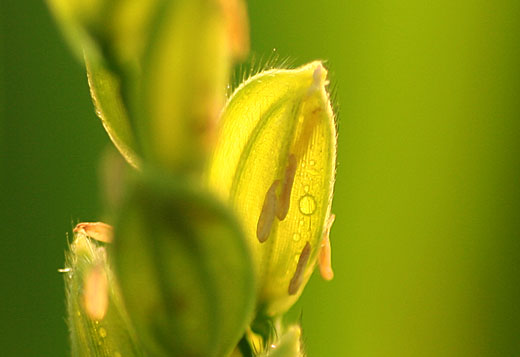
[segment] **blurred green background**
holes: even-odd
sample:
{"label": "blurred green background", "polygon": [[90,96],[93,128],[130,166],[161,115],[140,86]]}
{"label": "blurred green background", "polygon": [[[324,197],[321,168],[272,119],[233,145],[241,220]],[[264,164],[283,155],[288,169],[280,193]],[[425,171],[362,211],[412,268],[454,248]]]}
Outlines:
{"label": "blurred green background", "polygon": [[[331,236],[336,279],[327,284],[315,275],[294,312],[302,311],[306,345],[310,356],[520,356],[520,2],[516,0],[482,1],[346,1],[258,0],[249,2],[252,48],[255,55],[269,57],[274,52],[298,65],[317,58],[326,59],[337,91],[339,110],[339,141],[336,192],[333,209],[337,217]],[[2,0],[0,14],[0,114],[1,197],[0,202],[0,354],[4,356],[68,356],[62,277],[56,270],[62,266],[67,234],[76,222],[100,219],[101,207],[98,183],[98,158],[109,141],[92,109],[84,69],[73,57],[41,1]]]}

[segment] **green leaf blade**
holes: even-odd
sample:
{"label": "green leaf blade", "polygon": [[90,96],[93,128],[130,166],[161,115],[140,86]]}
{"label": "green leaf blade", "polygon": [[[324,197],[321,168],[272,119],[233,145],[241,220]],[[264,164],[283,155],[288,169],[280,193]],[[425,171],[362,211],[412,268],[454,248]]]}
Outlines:
{"label": "green leaf blade", "polygon": [[140,160],[137,155],[137,151],[133,128],[129,119],[127,109],[124,104],[122,98],[119,78],[112,72],[103,66],[101,63],[91,60],[85,52],[85,61],[87,69],[88,79],[91,95],[97,114],[101,121],[107,133],[117,149],[130,165],[137,168],[140,164]]}

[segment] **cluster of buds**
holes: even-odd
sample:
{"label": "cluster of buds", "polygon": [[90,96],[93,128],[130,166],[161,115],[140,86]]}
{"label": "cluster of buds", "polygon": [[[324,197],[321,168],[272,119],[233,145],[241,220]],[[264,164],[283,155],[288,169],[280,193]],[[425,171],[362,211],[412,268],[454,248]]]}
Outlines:
{"label": "cluster of buds", "polygon": [[95,0],[49,0],[50,6],[75,50],[85,60],[93,103],[105,129],[126,162],[125,186],[110,223],[81,223],[76,227],[64,269],[73,355],[84,356],[268,356],[295,357],[303,355],[298,324],[284,326],[281,317],[295,304],[317,264],[324,279],[332,279],[329,233],[334,217],[331,210],[336,160],[336,126],[327,91],[327,71],[319,60],[295,69],[268,69],[249,78],[226,100],[225,94],[232,63],[248,54],[248,33],[245,6],[241,0]]}

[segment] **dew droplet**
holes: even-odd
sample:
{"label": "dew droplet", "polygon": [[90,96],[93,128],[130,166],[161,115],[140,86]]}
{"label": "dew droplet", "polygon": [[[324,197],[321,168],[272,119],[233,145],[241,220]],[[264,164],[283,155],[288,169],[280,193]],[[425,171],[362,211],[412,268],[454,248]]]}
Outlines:
{"label": "dew droplet", "polygon": [[107,332],[105,328],[101,327],[99,330],[99,334],[101,338],[105,338],[107,336]]}
{"label": "dew droplet", "polygon": [[309,185],[305,185],[304,187],[304,191],[307,192],[309,191]]}
{"label": "dew droplet", "polygon": [[296,242],[300,241],[301,237],[302,236],[298,233],[294,233],[293,236],[293,240]]}
{"label": "dew droplet", "polygon": [[315,165],[315,161],[314,160],[310,160],[309,163],[310,166],[314,166]]}
{"label": "dew droplet", "polygon": [[304,215],[311,215],[315,212],[316,208],[316,202],[313,196],[308,194],[302,196],[299,201],[299,206],[300,212]]}

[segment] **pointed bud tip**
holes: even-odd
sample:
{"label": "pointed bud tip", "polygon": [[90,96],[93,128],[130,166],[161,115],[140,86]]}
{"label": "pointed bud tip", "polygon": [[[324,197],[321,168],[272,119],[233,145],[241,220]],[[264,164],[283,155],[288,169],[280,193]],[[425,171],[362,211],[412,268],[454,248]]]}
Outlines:
{"label": "pointed bud tip", "polygon": [[308,69],[313,71],[312,78],[312,83],[309,88],[308,95],[309,95],[323,88],[328,84],[327,77],[328,72],[321,61],[315,61],[310,63],[303,68]]}

